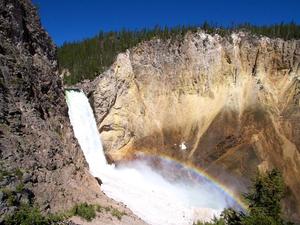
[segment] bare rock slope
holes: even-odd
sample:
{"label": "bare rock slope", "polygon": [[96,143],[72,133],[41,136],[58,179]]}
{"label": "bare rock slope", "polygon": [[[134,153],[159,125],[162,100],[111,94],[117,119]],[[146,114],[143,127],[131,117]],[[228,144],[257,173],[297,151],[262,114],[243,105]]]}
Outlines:
{"label": "bare rock slope", "polygon": [[[98,126],[107,154],[116,161],[131,156],[140,151],[155,154],[165,154],[175,158],[198,166],[228,185],[232,185],[230,177],[246,186],[257,170],[267,170],[275,167],[281,170],[288,188],[288,196],[284,203],[287,215],[295,219],[300,219],[300,100],[300,40],[287,41],[254,36],[243,33],[234,33],[229,37],[212,36],[199,30],[195,33],[188,33],[183,40],[171,41],[154,40],[142,43],[124,53],[119,54],[114,64],[94,81],[90,97],[95,113]],[[188,149],[179,148],[183,142]]]}
{"label": "bare rock slope", "polygon": [[[15,190],[16,180],[9,176],[3,176],[4,172],[9,175],[14,171],[18,172],[19,179],[23,180],[25,184],[24,193],[20,193],[30,197],[30,202],[33,198],[44,209],[50,211],[56,211],[68,209],[78,202],[95,202],[105,205],[116,207],[127,212],[126,222],[111,220],[110,222],[106,220],[105,224],[132,224],[136,223],[143,224],[140,220],[133,216],[129,210],[109,199],[100,191],[100,187],[96,179],[89,174],[87,164],[74,136],[68,115],[62,83],[57,73],[56,49],[49,36],[41,26],[39,18],[35,9],[29,0],[0,0],[0,141],[1,177],[0,182],[1,190],[7,188]],[[0,217],[17,208],[5,203],[5,197],[1,191],[0,208]]]}

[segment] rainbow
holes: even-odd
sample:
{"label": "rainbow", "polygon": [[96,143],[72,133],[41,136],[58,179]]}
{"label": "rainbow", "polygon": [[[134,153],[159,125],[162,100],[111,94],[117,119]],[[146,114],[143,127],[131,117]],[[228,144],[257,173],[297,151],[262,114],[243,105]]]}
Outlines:
{"label": "rainbow", "polygon": [[175,164],[176,167],[177,165],[177,168],[181,168],[187,171],[194,173],[194,175],[199,176],[206,179],[214,184],[217,188],[221,190],[228,196],[236,202],[243,212],[248,210],[248,205],[243,201],[239,195],[231,190],[225,185],[214,177],[206,172],[205,171],[205,170],[198,167],[190,163],[185,163],[169,156],[161,153],[157,154],[158,153],[155,154],[147,152],[137,152],[139,153],[135,153],[138,158],[145,159],[158,159],[162,161],[163,162]]}

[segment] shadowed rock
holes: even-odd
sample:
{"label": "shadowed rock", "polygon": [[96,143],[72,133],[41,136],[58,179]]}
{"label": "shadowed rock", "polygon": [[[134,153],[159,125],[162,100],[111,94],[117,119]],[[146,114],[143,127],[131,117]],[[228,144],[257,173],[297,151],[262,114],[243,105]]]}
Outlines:
{"label": "shadowed rock", "polygon": [[[300,153],[300,108],[299,104],[300,94],[300,40],[287,41],[253,36],[243,33],[234,33],[228,37],[212,36],[199,30],[196,34],[188,33],[183,40],[173,41],[154,40],[142,43],[126,52],[119,55],[111,68],[95,79],[87,90],[91,93],[90,97],[106,152],[115,160],[121,160],[141,150],[155,154],[165,154],[200,167],[230,186],[236,186],[229,177],[241,182],[238,187],[247,186],[251,177],[255,174],[256,170],[267,170],[275,167],[281,170],[290,191],[284,204],[287,215],[300,220]],[[180,148],[182,142],[186,145],[185,151]]]}

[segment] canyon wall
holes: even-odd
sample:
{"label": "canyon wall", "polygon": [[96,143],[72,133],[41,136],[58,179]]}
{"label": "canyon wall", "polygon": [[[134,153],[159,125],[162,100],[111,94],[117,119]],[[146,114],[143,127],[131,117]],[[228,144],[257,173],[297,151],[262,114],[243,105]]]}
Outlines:
{"label": "canyon wall", "polygon": [[300,40],[285,41],[280,39],[271,39],[264,37],[257,37],[241,32],[227,37],[213,36],[200,31],[193,33],[188,33],[184,39],[163,41],[158,39],[142,43],[124,53],[119,54],[115,62],[109,69],[94,80],[87,91],[94,109],[98,127],[108,157],[116,161],[133,157],[138,152],[146,152],[152,154],[164,154],[203,169],[227,185],[244,191],[257,170],[265,171],[274,168],[281,169],[288,188],[288,196],[284,202],[285,212],[291,218],[300,219],[300,92]]}
{"label": "canyon wall", "polygon": [[[66,105],[62,83],[57,73],[56,48],[48,35],[41,26],[37,12],[29,0],[6,0],[0,2],[0,126],[0,140],[1,170],[10,171],[17,169],[26,174],[26,187],[32,189],[37,201],[43,208],[55,211],[68,208],[76,202],[95,199],[100,187],[93,177],[88,172],[88,166],[74,136],[68,117],[68,110]],[[15,182],[8,179],[1,182],[1,187],[13,187]]]}
{"label": "canyon wall", "polygon": [[[15,212],[22,202],[29,203],[35,202],[44,211],[53,212],[70,209],[74,204],[83,202],[98,203],[104,206],[111,206],[127,213],[122,220],[112,217],[110,212],[103,212],[96,222],[98,224],[145,224],[126,208],[110,199],[101,192],[99,182],[88,172],[88,165],[73,133],[68,116],[68,109],[66,104],[62,82],[57,72],[56,48],[46,31],[42,27],[35,8],[29,0],[0,0],[0,161],[0,223],[2,224],[4,216]],[[15,197],[14,202],[9,202],[4,190],[8,191]],[[84,224],[87,222],[76,219],[77,223]]]}

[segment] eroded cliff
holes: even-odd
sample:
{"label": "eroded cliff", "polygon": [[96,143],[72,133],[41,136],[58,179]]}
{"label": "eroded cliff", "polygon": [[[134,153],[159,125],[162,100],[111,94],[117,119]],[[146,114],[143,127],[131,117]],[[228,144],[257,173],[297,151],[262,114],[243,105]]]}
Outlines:
{"label": "eroded cliff", "polygon": [[[54,211],[69,208],[75,202],[86,200],[93,200],[99,192],[99,186],[93,177],[89,176],[87,164],[73,135],[72,129],[69,122],[61,79],[55,72],[57,70],[56,51],[55,47],[48,35],[41,26],[36,11],[29,1],[8,0],[0,2],[0,90],[0,126],[1,170],[11,171],[17,168],[27,174],[26,187],[31,188],[41,206]],[[9,185],[9,179],[2,181],[1,187]]]}
{"label": "eroded cliff", "polygon": [[[300,216],[300,151],[300,40],[287,41],[258,37],[243,33],[234,33],[229,37],[211,36],[199,30],[197,33],[188,33],[183,40],[171,41],[154,40],[142,43],[126,52],[119,55],[110,69],[99,76],[92,84],[90,95],[99,129],[107,155],[116,161],[131,157],[137,152],[147,152],[153,154],[165,154],[188,163],[198,166],[230,186],[246,187],[250,179],[257,170],[267,170],[275,167],[281,170],[288,188],[288,196],[285,201],[285,210],[288,216],[298,220]],[[186,147],[182,148],[182,142]]]}
{"label": "eroded cliff", "polygon": [[[1,160],[0,171],[0,224],[4,216],[15,212],[22,203],[31,203],[35,201],[42,210],[53,212],[70,209],[75,203],[83,202],[98,203],[104,206],[112,206],[126,212],[126,216],[122,221],[115,219],[108,213],[102,213],[96,224],[144,224],[123,206],[107,198],[100,190],[100,186],[96,179],[90,175],[86,161],[74,136],[68,116],[68,109],[66,104],[62,82],[57,72],[56,48],[52,41],[41,25],[36,11],[30,0],[0,0],[0,7],[0,149],[0,156]],[[14,197],[13,201],[5,194],[4,190],[9,190],[10,196]]]}

